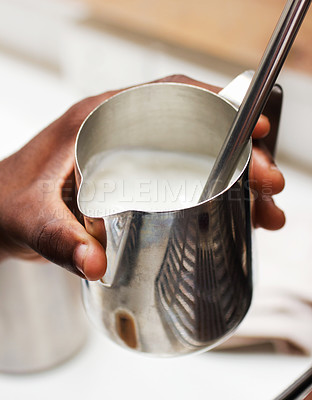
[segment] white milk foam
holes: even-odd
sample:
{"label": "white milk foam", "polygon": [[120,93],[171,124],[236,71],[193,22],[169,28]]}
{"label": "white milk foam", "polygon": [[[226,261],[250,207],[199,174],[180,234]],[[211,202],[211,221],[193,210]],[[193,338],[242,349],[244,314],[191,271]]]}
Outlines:
{"label": "white milk foam", "polygon": [[166,211],[177,210],[193,206],[197,204],[215,159],[208,156],[195,154],[143,149],[136,148],[134,149],[122,149],[104,152],[94,155],[88,162],[83,171],[83,182],[80,193],[80,203],[82,212],[86,215],[93,217],[98,217],[129,210],[150,211]]}

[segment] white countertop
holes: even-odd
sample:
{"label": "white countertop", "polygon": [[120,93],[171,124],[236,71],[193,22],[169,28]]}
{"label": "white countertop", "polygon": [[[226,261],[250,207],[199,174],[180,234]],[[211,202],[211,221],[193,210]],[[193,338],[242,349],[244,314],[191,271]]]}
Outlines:
{"label": "white countertop", "polygon": [[[212,399],[267,400],[272,399],[312,364],[312,358],[264,353],[222,352],[210,352],[200,355],[169,359],[161,359],[149,358],[126,351],[116,346],[90,326],[90,333],[88,342],[81,352],[67,362],[51,370],[37,374],[23,375],[0,374],[1,398],[8,400],[19,399],[45,400],[54,399],[117,399],[121,398],[134,399],[186,399],[199,397]],[[79,98],[58,76],[0,53],[0,110],[1,140],[0,159],[17,149]],[[311,262],[312,214],[310,208],[310,203],[312,188],[312,178],[283,165],[287,182],[287,186],[283,194],[278,196],[278,202],[288,213],[289,225],[279,233],[260,231],[258,237],[260,251],[259,270],[262,263],[284,262],[287,268],[291,268],[292,256],[285,254],[285,241],[299,247],[302,262]],[[301,240],[294,243],[293,238],[299,235]],[[298,215],[298,203],[300,210]]]}
{"label": "white countertop", "polygon": [[144,356],[134,354],[118,347],[110,342],[98,332],[92,330],[87,344],[78,355],[62,365],[48,371],[37,374],[23,375],[0,375],[1,398],[9,400],[24,398],[28,400],[83,399],[133,399],[140,400],[179,399],[184,400],[192,398],[231,400],[271,400],[286,386],[307,368],[311,362],[307,358],[265,354],[221,353],[209,352],[199,355],[168,359],[149,358]]}

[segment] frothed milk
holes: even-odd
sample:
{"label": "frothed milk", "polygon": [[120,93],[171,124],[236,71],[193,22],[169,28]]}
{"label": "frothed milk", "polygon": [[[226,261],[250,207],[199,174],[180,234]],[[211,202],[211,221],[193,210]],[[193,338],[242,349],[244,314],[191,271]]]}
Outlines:
{"label": "frothed milk", "polygon": [[183,209],[197,204],[214,161],[211,157],[204,155],[134,148],[136,149],[121,149],[99,153],[90,158],[83,172],[83,183],[80,190],[80,205],[83,213],[92,217],[98,217],[129,210],[148,211],[167,211]]}

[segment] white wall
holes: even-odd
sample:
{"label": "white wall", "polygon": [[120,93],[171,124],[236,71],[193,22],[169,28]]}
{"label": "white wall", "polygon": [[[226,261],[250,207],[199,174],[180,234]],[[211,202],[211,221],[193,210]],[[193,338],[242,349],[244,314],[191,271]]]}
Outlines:
{"label": "white wall", "polygon": [[[147,81],[173,73],[181,73],[217,85],[224,86],[235,76],[249,67],[233,65],[210,58],[195,57],[151,40],[138,38],[128,34],[101,27],[88,19],[88,12],[79,2],[72,0],[0,0],[0,47],[6,48],[52,67],[62,76],[66,85],[70,85],[74,91],[83,96]],[[289,160],[296,160],[307,167],[312,168],[312,158],[310,154],[312,147],[312,97],[312,69],[309,76],[283,69],[279,81],[283,87],[285,95],[278,149],[278,155]]]}

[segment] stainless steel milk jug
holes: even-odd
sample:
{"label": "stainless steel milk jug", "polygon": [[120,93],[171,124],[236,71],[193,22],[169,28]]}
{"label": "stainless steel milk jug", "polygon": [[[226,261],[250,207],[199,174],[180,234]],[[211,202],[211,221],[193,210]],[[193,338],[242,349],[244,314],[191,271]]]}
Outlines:
{"label": "stainless steel milk jug", "polygon": [[[216,196],[191,207],[172,211],[146,212],[131,209],[121,213],[95,216],[84,214],[86,229],[96,237],[106,239],[102,243],[106,249],[108,261],[108,272],[100,282],[83,282],[83,294],[86,310],[92,321],[115,342],[127,348],[142,352],[165,356],[191,353],[211,348],[227,338],[243,319],[250,305],[252,294],[252,258],[250,193],[248,181],[251,147],[250,142],[240,158],[238,177]],[[79,207],[81,188],[84,184],[84,169],[90,157],[104,150],[113,150],[126,147],[164,150],[203,155],[216,156],[236,114],[238,106],[248,86],[252,75],[248,71],[218,94],[195,86],[176,83],[161,83],[149,84],[123,91],[98,106],[83,123],[78,135],[76,145],[76,171],[77,183],[80,188],[78,199]]]}

